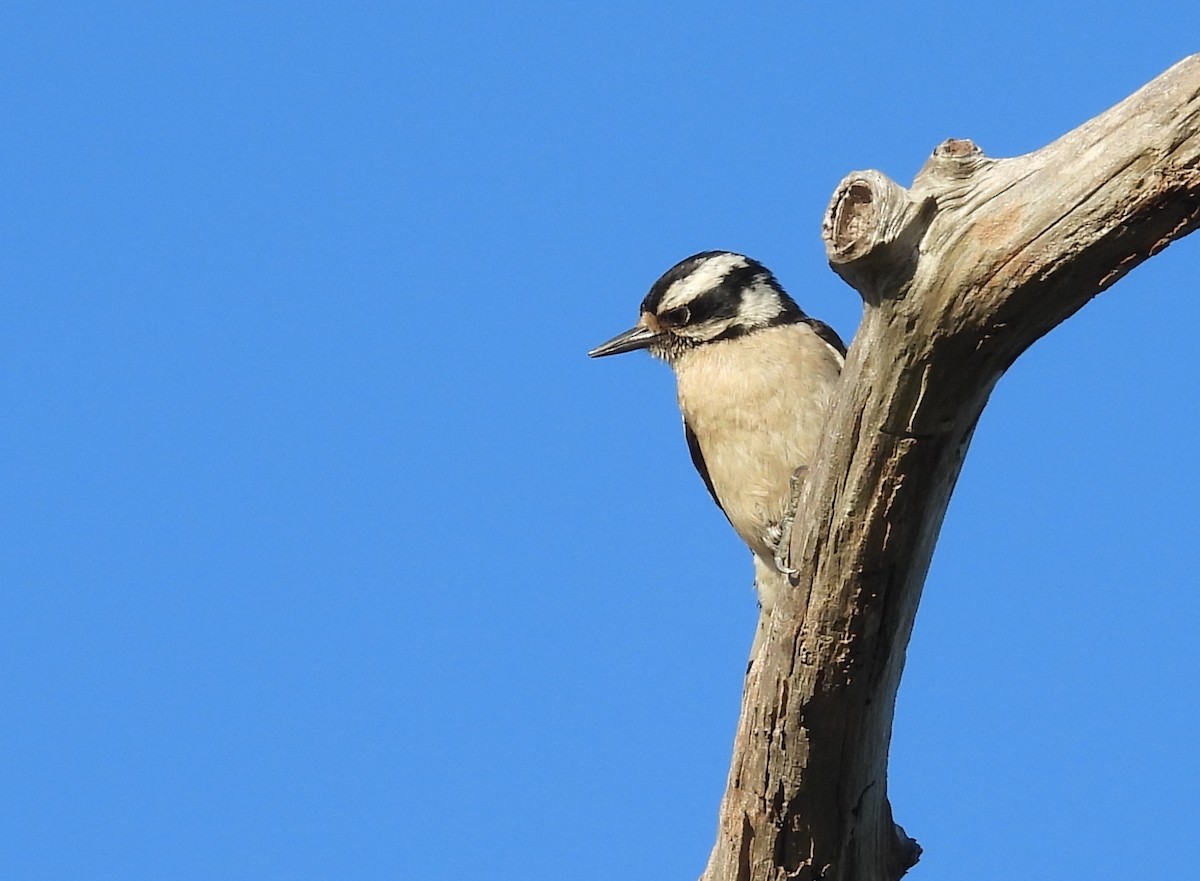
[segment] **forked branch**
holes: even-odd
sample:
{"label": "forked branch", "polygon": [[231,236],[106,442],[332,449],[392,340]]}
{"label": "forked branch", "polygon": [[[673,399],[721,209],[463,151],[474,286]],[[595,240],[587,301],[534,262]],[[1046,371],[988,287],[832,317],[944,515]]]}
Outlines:
{"label": "forked branch", "polygon": [[976,422],[997,379],[1030,345],[1139,263],[1200,225],[1200,55],[1186,59],[1112,109],[1035,153],[1012,159],[990,159],[967,140],[940,144],[908,190],[875,171],[852,174],[835,191],[822,228],[831,265],[864,299],[864,319],[848,355],[841,391],[792,535],[791,560],[799,572],[792,597],[778,603],[766,641],[748,676],[718,835],[703,881],[822,879],[826,881],[892,881],[914,864],[921,849],[892,821],[886,778],[893,709],[907,645],[932,550]]}

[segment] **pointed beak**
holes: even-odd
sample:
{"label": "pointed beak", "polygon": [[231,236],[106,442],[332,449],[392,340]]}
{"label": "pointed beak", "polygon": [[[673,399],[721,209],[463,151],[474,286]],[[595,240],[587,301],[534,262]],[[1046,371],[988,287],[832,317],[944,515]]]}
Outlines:
{"label": "pointed beak", "polygon": [[588,352],[589,356],[595,358],[618,354],[646,348],[655,342],[660,336],[659,332],[646,324],[644,318],[636,326],[605,342]]}

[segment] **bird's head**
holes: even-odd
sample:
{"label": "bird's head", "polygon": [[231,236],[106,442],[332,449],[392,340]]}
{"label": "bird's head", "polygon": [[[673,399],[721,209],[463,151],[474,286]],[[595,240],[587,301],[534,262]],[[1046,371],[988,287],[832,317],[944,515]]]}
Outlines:
{"label": "bird's head", "polygon": [[743,255],[725,251],[705,251],[679,262],[656,281],[641,304],[639,320],[634,327],[588,352],[591,357],[602,357],[646,348],[655,356],[671,363],[690,348],[734,339],[763,328],[796,322],[804,318],[804,314],[763,265]]}

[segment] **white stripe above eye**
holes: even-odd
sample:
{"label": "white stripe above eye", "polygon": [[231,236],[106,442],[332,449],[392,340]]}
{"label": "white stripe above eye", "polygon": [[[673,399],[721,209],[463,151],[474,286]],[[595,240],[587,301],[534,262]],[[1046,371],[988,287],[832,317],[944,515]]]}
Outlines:
{"label": "white stripe above eye", "polygon": [[729,272],[748,265],[746,258],[742,255],[731,253],[720,253],[706,259],[692,270],[688,275],[674,282],[663,296],[659,309],[660,314],[671,309],[688,304],[701,294],[718,286]]}

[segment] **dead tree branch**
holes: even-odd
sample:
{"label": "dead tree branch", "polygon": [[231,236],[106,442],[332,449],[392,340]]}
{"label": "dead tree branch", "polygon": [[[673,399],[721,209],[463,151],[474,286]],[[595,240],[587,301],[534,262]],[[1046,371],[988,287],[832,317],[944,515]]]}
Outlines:
{"label": "dead tree branch", "polygon": [[864,299],[864,317],[847,359],[840,395],[793,534],[791,557],[800,572],[793,596],[778,605],[765,644],[748,677],[717,841],[702,881],[821,879],[825,881],[893,881],[915,863],[921,849],[893,822],[886,775],[894,703],[917,605],[937,535],[977,420],[997,379],[1031,344],[1143,261],[1200,224],[1200,61],[1200,54],[1183,61],[1115,107],[1041,150],[1013,159],[990,159],[969,141],[949,140],[938,147],[908,190],[875,171],[852,174],[839,185],[826,215],[823,232],[831,265]]}

